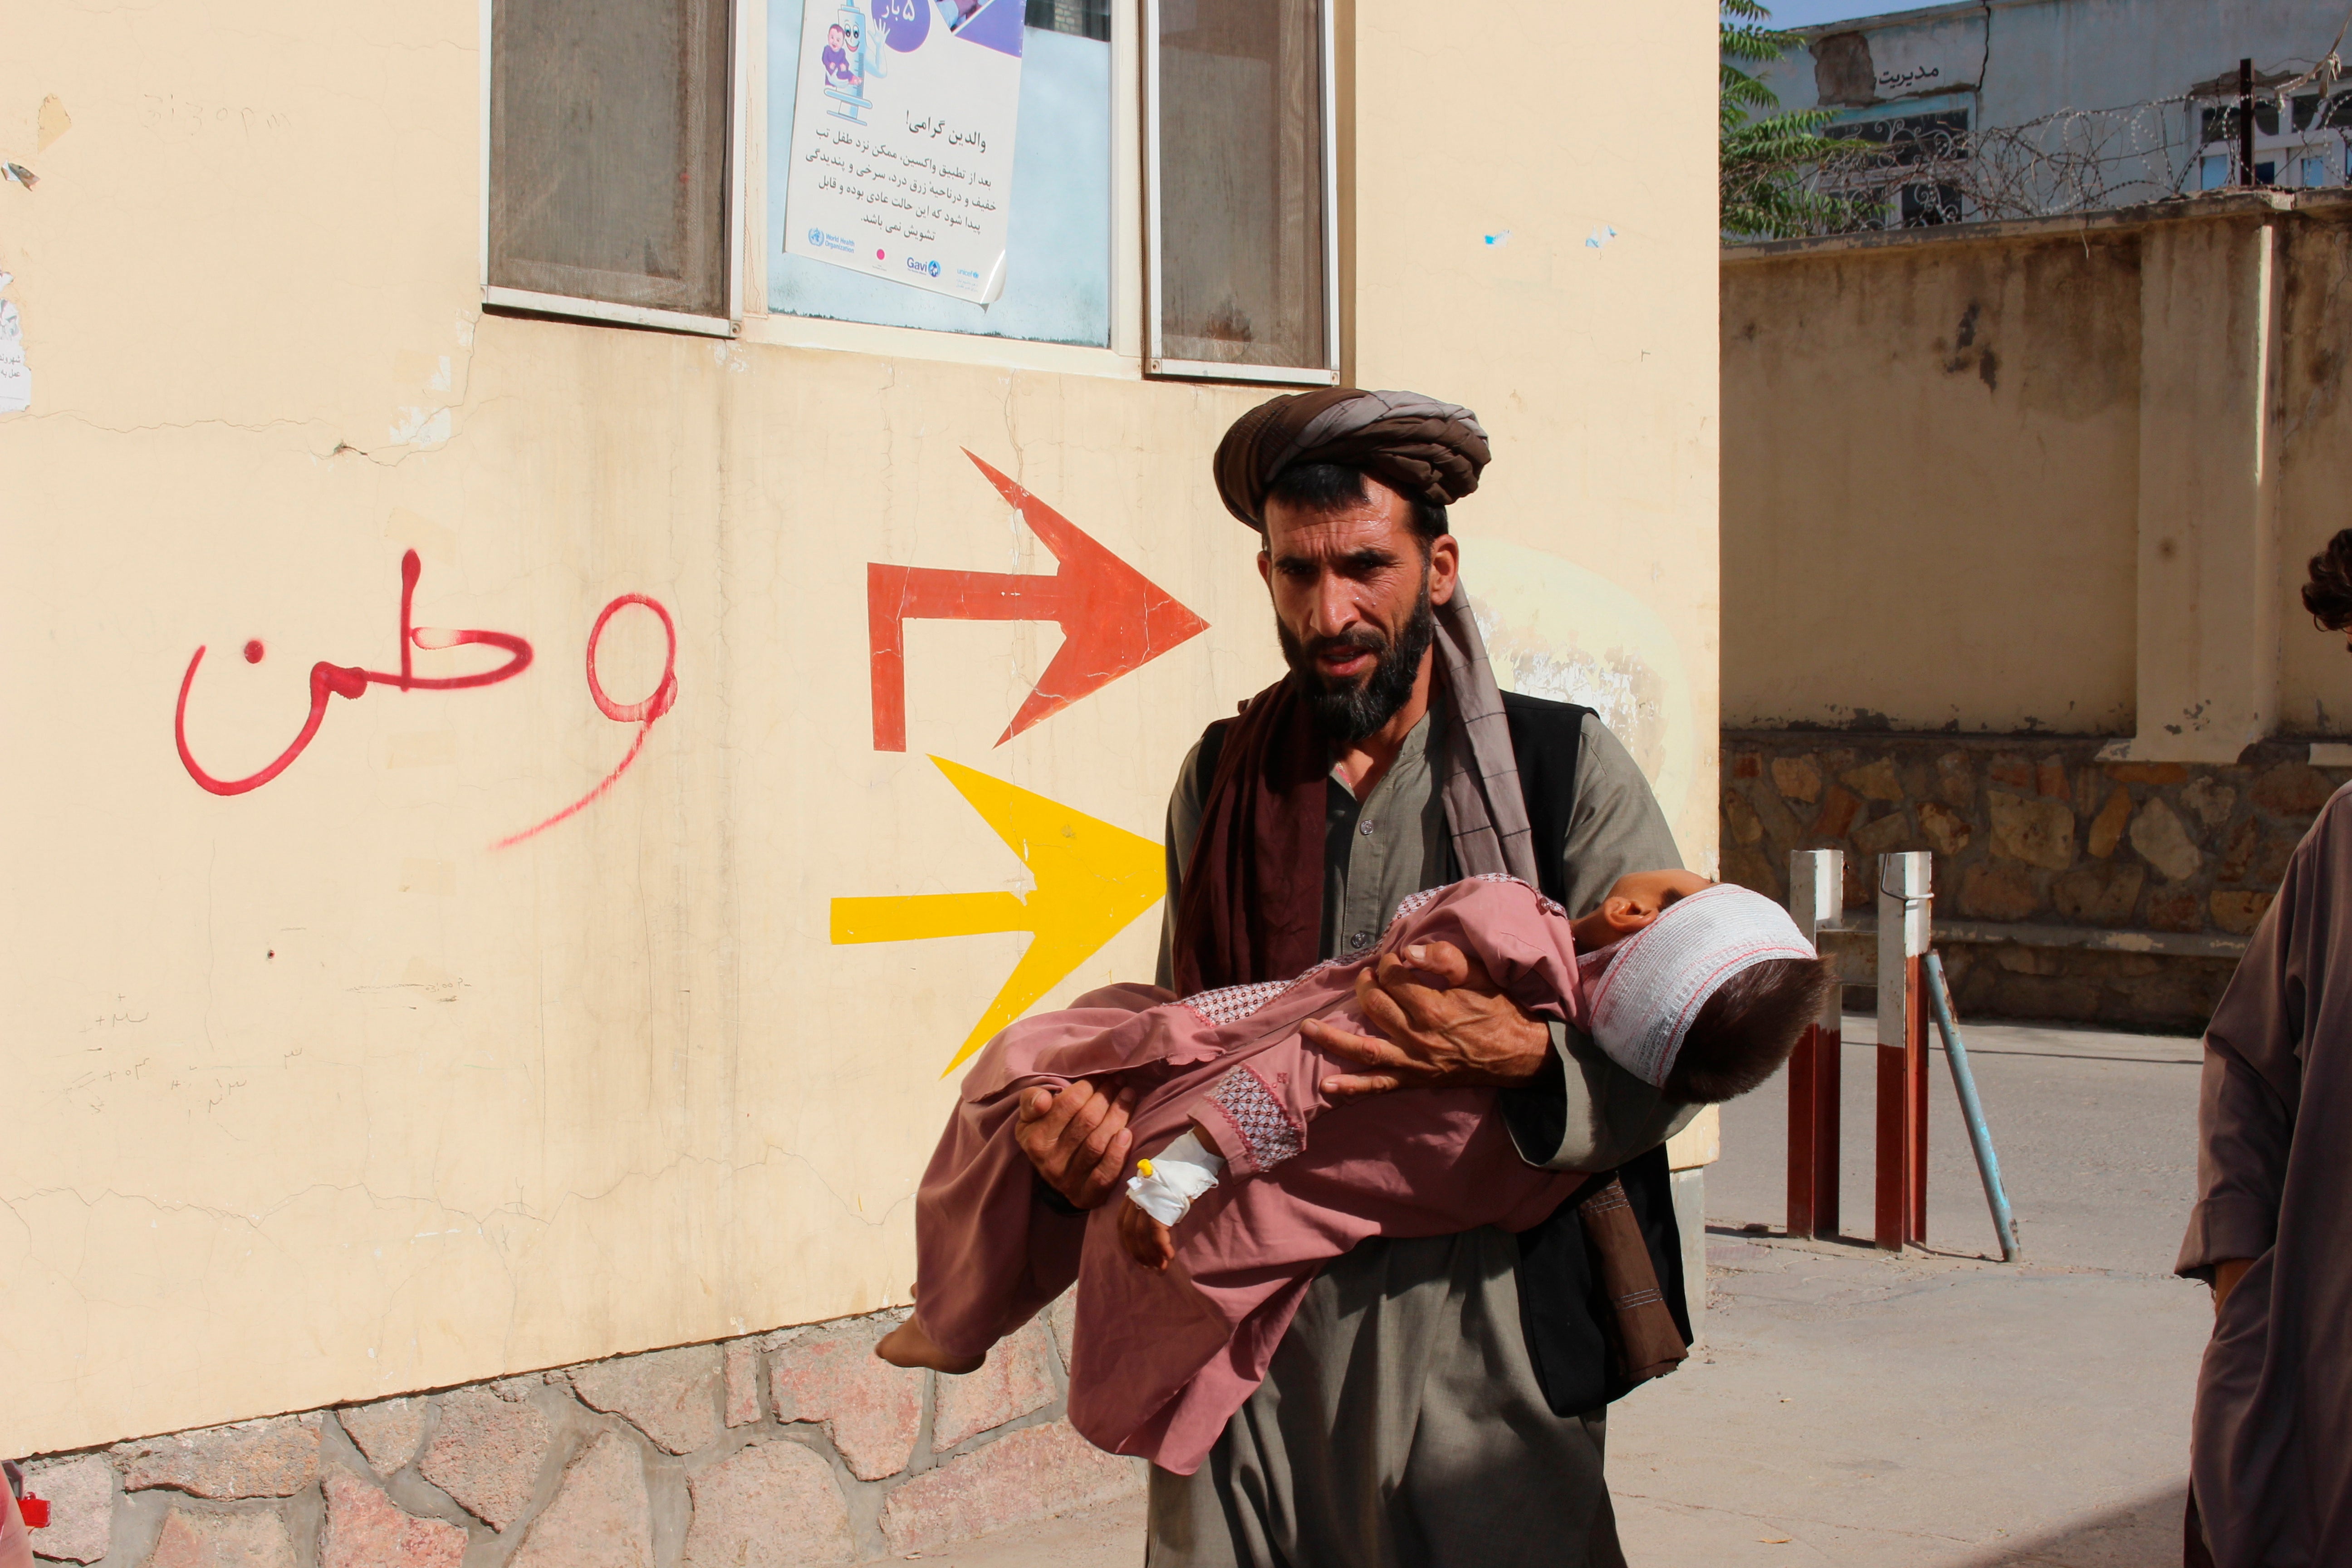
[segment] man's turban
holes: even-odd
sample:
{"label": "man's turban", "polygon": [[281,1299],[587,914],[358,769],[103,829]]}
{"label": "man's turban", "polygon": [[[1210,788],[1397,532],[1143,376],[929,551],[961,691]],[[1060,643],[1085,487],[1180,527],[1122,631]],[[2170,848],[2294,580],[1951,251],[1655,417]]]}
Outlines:
{"label": "man's turban", "polygon": [[1410,392],[1333,388],[1275,398],[1245,413],[1224,435],[1214,458],[1214,474],[1222,499],[1236,518],[1263,531],[1265,495],[1285,469],[1300,463],[1332,463],[1360,469],[1409,499],[1438,506],[1449,505],[1474,491],[1490,454],[1486,434],[1470,410]]}

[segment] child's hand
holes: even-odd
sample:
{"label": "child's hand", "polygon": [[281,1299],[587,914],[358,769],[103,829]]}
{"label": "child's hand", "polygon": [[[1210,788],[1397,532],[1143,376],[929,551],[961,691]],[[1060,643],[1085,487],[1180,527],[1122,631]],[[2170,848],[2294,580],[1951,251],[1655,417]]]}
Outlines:
{"label": "child's hand", "polygon": [[1129,1199],[1121,1203],[1118,1222],[1119,1238],[1129,1256],[1144,1268],[1156,1271],[1164,1271],[1173,1258],[1173,1244],[1171,1230]]}

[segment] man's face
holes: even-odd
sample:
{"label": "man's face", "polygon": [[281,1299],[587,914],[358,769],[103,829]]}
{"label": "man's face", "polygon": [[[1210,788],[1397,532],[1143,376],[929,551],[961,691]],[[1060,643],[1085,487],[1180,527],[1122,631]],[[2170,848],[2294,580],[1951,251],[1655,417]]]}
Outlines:
{"label": "man's face", "polygon": [[1449,603],[1456,588],[1458,556],[1450,535],[1436,541],[1426,554],[1412,529],[1410,505],[1400,494],[1368,477],[1361,500],[1328,511],[1309,510],[1278,500],[1267,503],[1266,544],[1258,564],[1270,591],[1286,659],[1305,685],[1319,722],[1339,740],[1352,743],[1381,727],[1411,695],[1433,632],[1431,606]]}

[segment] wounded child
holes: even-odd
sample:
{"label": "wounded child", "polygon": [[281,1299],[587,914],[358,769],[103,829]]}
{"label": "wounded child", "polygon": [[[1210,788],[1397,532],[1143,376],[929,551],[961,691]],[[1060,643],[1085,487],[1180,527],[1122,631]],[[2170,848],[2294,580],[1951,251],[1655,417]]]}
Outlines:
{"label": "wounded child", "polygon": [[[1535,1016],[1584,1029],[1612,1060],[1679,1103],[1720,1102],[1755,1087],[1777,1069],[1819,1010],[1831,976],[1783,910],[1758,893],[1676,870],[1622,878],[1598,909],[1580,919],[1514,878],[1475,877],[1406,899],[1376,948],[1356,960],[1326,962],[1292,980],[1224,988],[1178,1000],[1155,986],[1115,985],[1003,1030],[974,1062],[918,1194],[916,1311],[876,1348],[890,1363],[965,1373],[1075,1281],[1078,1285],[1068,1415],[1096,1445],[1190,1475],[1260,1381],[1307,1287],[1322,1266],[1370,1236],[1427,1237],[1492,1226],[1519,1232],[1542,1222],[1586,1177],[1529,1166],[1517,1153],[1486,1088],[1435,1089],[1335,1101],[1322,1085],[1348,1066],[1304,1039],[1299,1026],[1314,1018],[1368,1034],[1357,1004],[1359,979],[1390,953],[1439,984],[1490,984]],[[1012,1127],[1023,1100],[1081,1080],[1135,1100],[1129,1125],[1139,1159],[1125,1198],[1084,1214],[1047,1204]]]}

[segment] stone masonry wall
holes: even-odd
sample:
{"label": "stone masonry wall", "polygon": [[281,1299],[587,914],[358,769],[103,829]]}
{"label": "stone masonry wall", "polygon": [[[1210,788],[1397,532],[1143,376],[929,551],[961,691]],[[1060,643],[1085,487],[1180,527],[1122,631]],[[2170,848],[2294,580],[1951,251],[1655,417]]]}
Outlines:
{"label": "stone masonry wall", "polygon": [[950,1542],[1130,1494],[1143,1486],[1144,1463],[1098,1452],[1064,1421],[1071,1298],[1066,1297],[964,1378],[899,1370],[873,1358],[871,1344],[904,1314],[890,1312],[611,1360],[434,1393],[247,1422],[27,1461],[28,1490],[51,1501],[52,1523],[31,1537],[43,1560],[114,1568],[759,1568],[849,1563],[928,1553]]}
{"label": "stone masonry wall", "polygon": [[[2201,1031],[2248,936],[2270,905],[2294,846],[2352,768],[2313,768],[2307,742],[2262,742],[2230,765],[2098,762],[2105,737],[1740,730],[1723,733],[1723,877],[1785,900],[1789,851],[1833,847],[1844,850],[1847,910],[1873,910],[1877,856],[1904,849],[1933,852],[1937,941],[1964,1016],[2080,1021],[2189,1032]],[[1850,983],[1875,960],[1864,940],[1836,943]]]}

